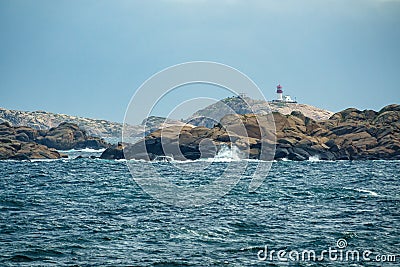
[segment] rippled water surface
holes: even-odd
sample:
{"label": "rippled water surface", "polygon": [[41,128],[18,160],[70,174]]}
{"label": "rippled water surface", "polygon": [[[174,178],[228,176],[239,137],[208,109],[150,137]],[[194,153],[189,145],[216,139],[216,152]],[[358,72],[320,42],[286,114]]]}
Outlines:
{"label": "rippled water surface", "polygon": [[[252,170],[259,163],[249,162],[250,167],[235,188],[222,198],[206,206],[183,209],[161,203],[144,192],[130,175],[126,162],[86,159],[27,162],[0,161],[0,266],[254,266],[382,266],[398,266],[400,262],[400,161],[321,162],[274,162],[269,174],[260,188],[254,193],[248,193]],[[348,243],[346,249],[371,250],[373,255],[384,254],[396,254],[397,263],[381,263],[361,261],[346,263],[326,259],[318,263],[312,261],[284,262],[273,260],[259,261],[257,255],[267,245],[269,250],[301,251],[305,249],[320,251],[336,246],[337,239],[345,239]],[[148,164],[154,164],[175,182],[191,186],[213,180],[227,163],[216,163],[193,176],[181,174],[168,164],[136,162],[137,176],[145,176]],[[202,162],[179,163],[185,171],[201,168]]]}

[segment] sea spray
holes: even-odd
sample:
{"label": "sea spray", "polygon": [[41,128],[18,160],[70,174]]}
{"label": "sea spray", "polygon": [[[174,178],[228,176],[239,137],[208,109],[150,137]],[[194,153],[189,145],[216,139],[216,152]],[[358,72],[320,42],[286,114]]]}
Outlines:
{"label": "sea spray", "polygon": [[316,156],[310,156],[308,160],[308,161],[315,162],[320,161],[320,159],[318,155],[314,155]]}
{"label": "sea spray", "polygon": [[237,146],[232,146],[230,147],[226,145],[222,145],[219,150],[217,154],[214,158],[213,160],[216,161],[240,161],[242,158],[242,153]]}

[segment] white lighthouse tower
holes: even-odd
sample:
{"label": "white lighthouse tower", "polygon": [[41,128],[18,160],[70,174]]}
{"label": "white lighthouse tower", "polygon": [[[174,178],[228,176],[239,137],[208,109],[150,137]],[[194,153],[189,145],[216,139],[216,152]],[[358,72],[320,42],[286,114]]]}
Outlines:
{"label": "white lighthouse tower", "polygon": [[277,92],[276,90],[277,96],[277,101],[283,101],[283,92],[282,87],[279,83],[277,86]]}

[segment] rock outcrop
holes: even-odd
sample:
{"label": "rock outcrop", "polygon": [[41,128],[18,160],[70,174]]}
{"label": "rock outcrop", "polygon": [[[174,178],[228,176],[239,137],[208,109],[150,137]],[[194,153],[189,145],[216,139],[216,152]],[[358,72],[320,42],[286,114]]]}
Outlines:
{"label": "rock outcrop", "polygon": [[256,114],[261,115],[268,114],[272,112],[277,112],[284,115],[288,115],[295,111],[301,112],[304,115],[317,121],[327,119],[333,115],[333,112],[318,108],[307,104],[291,103],[267,102],[264,100],[255,100],[248,97],[243,98],[241,97],[228,97],[204,108],[196,112],[189,118],[185,121],[197,126],[205,126],[211,128],[226,115],[231,114]]}
{"label": "rock outcrop", "polygon": [[103,159],[113,160],[124,159],[123,147],[121,143],[117,143],[119,144],[111,146],[108,148],[101,154],[100,158]]}
{"label": "rock outcrop", "polygon": [[110,146],[101,138],[88,136],[84,130],[80,129],[77,125],[69,123],[61,123],[58,127],[52,128],[49,130],[37,130],[26,126],[14,127],[6,122],[0,124],[0,159],[17,159],[21,160],[28,159],[55,159],[67,156],[57,151],[57,150],[63,150],[89,148],[98,149]]}
{"label": "rock outcrop", "polygon": [[366,110],[362,111],[352,108],[336,113],[328,120],[321,123],[321,127],[327,130],[324,133],[320,132],[320,136],[329,139],[327,144],[332,152],[340,159],[400,159],[400,105],[394,104],[385,107],[378,112],[371,110]]}
{"label": "rock outcrop", "polygon": [[[65,122],[78,125],[82,129],[86,131],[88,135],[102,137],[114,137],[119,138],[121,135],[122,123],[113,122],[105,120],[80,117],[63,114],[59,114],[43,111],[35,111],[31,112],[27,111],[11,110],[0,108],[0,123],[7,122],[14,126],[24,126],[32,128],[36,130],[47,130],[57,126],[62,123]],[[142,127],[136,126],[130,126],[129,129],[132,133],[138,136],[143,136]]]}
{"label": "rock outcrop", "polygon": [[55,159],[67,156],[60,153],[54,149],[43,145],[38,144],[32,140],[38,135],[37,131],[27,127],[13,127],[8,123],[2,123],[0,126],[0,160],[9,159],[19,160],[40,159]]}
{"label": "rock outcrop", "polygon": [[58,127],[52,128],[47,131],[38,131],[38,136],[34,137],[34,141],[40,144],[45,145],[48,147],[53,148],[60,150],[81,149],[86,148],[99,149],[108,147],[108,145],[102,138],[96,137],[88,136],[86,132],[78,127],[78,125],[69,123],[61,123]]}
{"label": "rock outcrop", "polygon": [[[322,121],[317,121],[304,115],[297,110],[288,115],[284,115],[276,112],[268,115],[242,114],[233,114],[223,117],[220,122],[213,127],[176,126],[164,128],[147,135],[144,140],[132,145],[126,145],[123,151],[127,158],[152,160],[159,156],[172,154],[176,160],[196,159],[204,157],[213,157],[221,146],[235,146],[245,153],[246,158],[262,159],[262,147],[275,152],[273,158],[277,160],[285,158],[298,161],[307,160],[311,157],[316,157],[322,160],[357,160],[380,159],[400,159],[400,105],[393,104],[385,107],[378,112],[371,110],[362,111],[352,108],[333,114],[329,119]],[[274,121],[276,133],[269,123],[272,115]],[[118,151],[119,158],[121,154],[121,147]]]}

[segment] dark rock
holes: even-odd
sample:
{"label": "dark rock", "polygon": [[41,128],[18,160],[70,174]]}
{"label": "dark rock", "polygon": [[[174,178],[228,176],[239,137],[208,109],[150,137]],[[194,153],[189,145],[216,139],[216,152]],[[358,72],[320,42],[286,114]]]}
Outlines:
{"label": "dark rock", "polygon": [[8,158],[8,159],[15,160],[30,160],[30,158],[25,154],[18,154],[14,155]]}
{"label": "dark rock", "polygon": [[297,141],[294,139],[284,138],[280,138],[282,139],[278,139],[277,142],[280,144],[284,144],[289,145],[289,147],[295,146],[294,145]]}
{"label": "dark rock", "polygon": [[334,145],[328,149],[330,150],[328,151],[334,152],[332,153],[339,152],[341,148],[337,145],[336,144]]}
{"label": "dark rock", "polygon": [[123,147],[120,145],[117,146],[109,147],[101,154],[100,159],[109,159],[114,160],[118,159],[122,159],[126,158],[124,156]]}
{"label": "dark rock", "polygon": [[17,134],[15,137],[15,139],[21,141],[25,142],[29,142],[30,140],[30,139],[27,134],[22,132],[22,133]]}
{"label": "dark rock", "polygon": [[350,157],[346,154],[341,154],[335,158],[338,160],[350,160]]}
{"label": "dark rock", "polygon": [[297,117],[304,121],[305,121],[306,117],[299,111],[292,111],[290,115],[293,116]]}
{"label": "dark rock", "polygon": [[201,153],[198,147],[189,145],[185,145],[183,144],[179,146],[180,149],[182,154],[184,155],[186,159],[193,160],[199,159],[201,157]]}
{"label": "dark rock", "polygon": [[303,161],[308,160],[308,157],[304,157],[304,156],[297,153],[295,153],[292,152],[286,157],[290,160],[297,161]]}
{"label": "dark rock", "polygon": [[[292,154],[300,156],[303,158],[308,159],[311,155],[306,149],[299,147],[288,148],[289,154]],[[291,156],[288,156],[289,160],[290,159],[289,157]]]}
{"label": "dark rock", "polygon": [[286,158],[289,154],[288,150],[285,148],[277,148],[275,154],[275,159],[279,159]]}
{"label": "dark rock", "polygon": [[321,151],[316,155],[318,156],[320,160],[335,160],[335,156],[332,152],[328,151]]}
{"label": "dark rock", "polygon": [[12,139],[11,139],[8,137],[0,137],[0,143],[7,144],[11,144],[13,142]]}
{"label": "dark rock", "polygon": [[326,143],[325,141],[325,145],[326,145],[330,148],[334,147],[336,144],[334,140],[332,139],[328,140]]}
{"label": "dark rock", "polygon": [[216,139],[217,141],[226,142],[230,142],[230,138],[229,134],[226,133],[226,134],[218,136]]}

